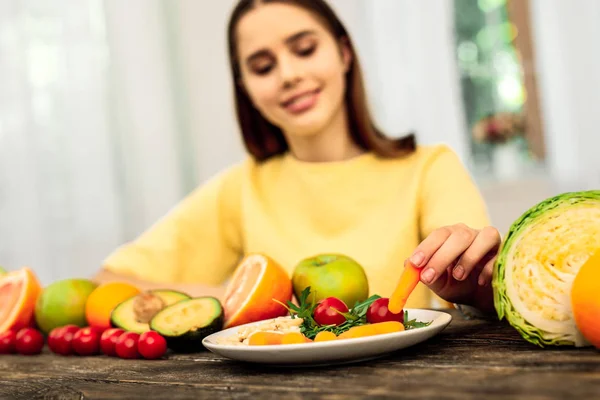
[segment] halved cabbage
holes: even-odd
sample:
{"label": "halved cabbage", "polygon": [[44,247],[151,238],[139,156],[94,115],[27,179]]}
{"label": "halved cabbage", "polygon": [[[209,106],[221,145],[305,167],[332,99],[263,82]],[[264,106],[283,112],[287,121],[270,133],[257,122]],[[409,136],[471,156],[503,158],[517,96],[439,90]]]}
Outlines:
{"label": "halved cabbage", "polygon": [[564,193],[541,202],[527,211],[513,223],[504,239],[495,264],[492,283],[496,310],[500,319],[506,318],[511,325],[518,330],[523,338],[532,343],[542,347],[550,345],[566,345],[579,347],[590,345],[578,330],[574,321],[571,307],[570,294],[572,283],[580,267],[600,246],[600,191],[588,191]]}

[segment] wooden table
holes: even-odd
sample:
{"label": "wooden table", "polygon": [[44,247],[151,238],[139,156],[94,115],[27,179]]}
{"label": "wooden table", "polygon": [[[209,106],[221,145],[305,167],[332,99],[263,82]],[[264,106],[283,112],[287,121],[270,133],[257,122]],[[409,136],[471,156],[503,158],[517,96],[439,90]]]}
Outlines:
{"label": "wooden table", "polygon": [[126,360],[104,357],[60,357],[46,352],[38,356],[0,356],[0,399],[165,399],[169,400],[194,398],[199,399],[384,399],[391,398],[480,399],[521,398],[534,400],[545,399],[587,399],[600,398],[600,352],[594,349],[541,349],[527,343],[507,324],[494,321],[466,320],[452,310],[454,320],[441,334],[424,343],[377,360],[351,365],[314,368],[272,368],[233,362],[207,352],[190,355],[170,355],[168,359],[154,361]]}

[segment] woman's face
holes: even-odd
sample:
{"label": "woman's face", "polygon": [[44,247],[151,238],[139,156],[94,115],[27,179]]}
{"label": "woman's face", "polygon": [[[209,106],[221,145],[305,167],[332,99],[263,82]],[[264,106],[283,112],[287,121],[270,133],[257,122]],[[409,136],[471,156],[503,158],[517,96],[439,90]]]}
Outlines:
{"label": "woman's face", "polygon": [[350,62],[350,53],[347,47],[340,45],[320,21],[308,11],[296,6],[279,3],[271,3],[258,6],[243,17],[237,26],[237,48],[243,85],[254,105],[264,117],[288,135],[304,136],[317,134],[325,129],[328,125],[343,109],[345,86],[345,75]]}

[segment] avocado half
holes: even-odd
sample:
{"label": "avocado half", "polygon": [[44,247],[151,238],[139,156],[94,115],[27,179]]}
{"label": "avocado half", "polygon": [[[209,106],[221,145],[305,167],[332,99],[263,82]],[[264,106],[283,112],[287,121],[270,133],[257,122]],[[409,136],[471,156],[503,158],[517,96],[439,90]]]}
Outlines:
{"label": "avocado half", "polygon": [[140,334],[151,330],[149,323],[152,318],[160,311],[164,308],[183,300],[192,298],[188,295],[181,292],[170,290],[152,290],[141,293],[126,300],[115,307],[111,314],[111,324],[115,327],[120,328],[126,331],[135,332]]}
{"label": "avocado half", "polygon": [[195,298],[186,299],[165,308],[156,314],[150,322],[150,326],[151,330],[156,331],[167,340],[168,347],[175,352],[182,353],[188,353],[199,352],[205,349],[201,341],[209,335],[219,331],[223,329],[224,319],[224,311],[222,306],[218,299],[208,296]]}

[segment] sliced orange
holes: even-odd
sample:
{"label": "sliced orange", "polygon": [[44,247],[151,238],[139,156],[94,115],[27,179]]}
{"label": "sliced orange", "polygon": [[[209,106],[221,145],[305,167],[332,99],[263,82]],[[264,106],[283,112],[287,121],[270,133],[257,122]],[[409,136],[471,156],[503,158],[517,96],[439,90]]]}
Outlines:
{"label": "sliced orange", "polygon": [[258,254],[250,254],[242,260],[234,273],[231,281],[227,287],[223,303],[225,316],[224,328],[226,328],[286,315],[288,310],[276,301],[286,304],[292,297],[292,282],[287,272],[277,263],[266,255]]}
{"label": "sliced orange", "polygon": [[573,282],[571,290],[571,303],[575,322],[578,329],[585,338],[595,347],[600,349],[600,250],[598,250],[581,266]]}
{"label": "sliced orange", "polygon": [[26,267],[19,270],[8,273],[0,278],[0,333],[12,330],[17,330],[24,327],[30,326],[33,319],[36,301],[42,290],[42,287],[37,277],[31,269]]}

